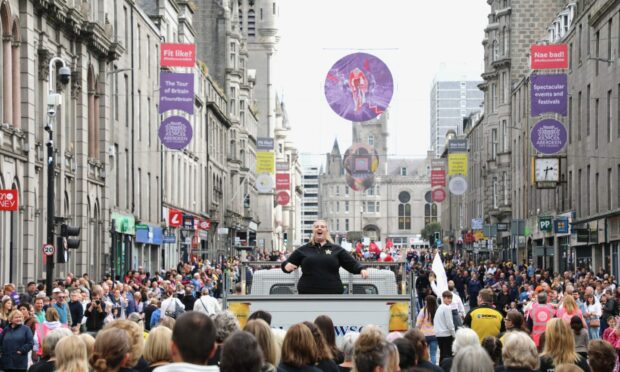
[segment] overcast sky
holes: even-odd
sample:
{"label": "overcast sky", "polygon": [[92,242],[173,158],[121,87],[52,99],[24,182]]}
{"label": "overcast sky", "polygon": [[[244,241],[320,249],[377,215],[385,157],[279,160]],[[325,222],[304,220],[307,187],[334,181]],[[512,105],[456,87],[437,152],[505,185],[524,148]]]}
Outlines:
{"label": "overcast sky", "polygon": [[486,0],[314,0],[310,1],[280,0],[279,28],[281,38],[275,63],[275,88],[285,103],[292,128],[292,139],[301,153],[315,161],[322,161],[325,153],[331,150],[334,138],[338,137],[342,153],[351,143],[351,123],[340,117],[331,110],[324,96],[324,83],[327,72],[336,61],[346,55],[361,51],[376,55],[386,63],[393,75],[395,89],[390,108],[388,154],[405,157],[425,157],[430,141],[430,90],[435,76],[443,63],[447,70],[479,77],[483,67],[483,49],[481,43],[487,15],[490,10]]}

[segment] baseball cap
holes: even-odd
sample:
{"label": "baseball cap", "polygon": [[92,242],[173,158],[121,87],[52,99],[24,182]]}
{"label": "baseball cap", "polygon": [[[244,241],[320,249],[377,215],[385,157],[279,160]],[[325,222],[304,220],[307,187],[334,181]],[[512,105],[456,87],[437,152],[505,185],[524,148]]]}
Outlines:
{"label": "baseball cap", "polygon": [[58,288],[54,288],[52,292],[53,293],[59,293],[62,291]]}

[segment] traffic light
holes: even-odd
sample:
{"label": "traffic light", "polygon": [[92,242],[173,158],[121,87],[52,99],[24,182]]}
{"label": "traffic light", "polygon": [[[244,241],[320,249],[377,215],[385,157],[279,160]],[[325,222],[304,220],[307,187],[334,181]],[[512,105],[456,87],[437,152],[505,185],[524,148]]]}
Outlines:
{"label": "traffic light", "polygon": [[80,236],[80,230],[81,230],[79,226],[72,226],[65,224],[61,224],[61,235],[66,241],[66,247],[69,249],[75,249],[79,248],[80,242],[79,234]]}
{"label": "traffic light", "polygon": [[441,232],[438,231],[434,232],[434,237],[435,241],[439,241],[440,239],[440,233]]}

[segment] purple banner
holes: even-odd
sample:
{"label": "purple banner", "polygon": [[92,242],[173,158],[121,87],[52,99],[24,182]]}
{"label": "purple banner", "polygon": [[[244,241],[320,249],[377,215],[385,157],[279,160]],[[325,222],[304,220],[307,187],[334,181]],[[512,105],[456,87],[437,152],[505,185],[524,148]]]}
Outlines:
{"label": "purple banner", "polygon": [[533,146],[539,153],[546,154],[555,154],[561,151],[567,142],[567,133],[566,129],[562,123],[553,119],[546,119],[539,122],[532,128],[531,135],[531,142]]}
{"label": "purple banner", "polygon": [[531,116],[534,117],[544,113],[556,113],[563,116],[567,116],[567,74],[547,74],[545,75],[531,75]]}
{"label": "purple banner", "polygon": [[373,119],[385,111],[391,100],[393,93],[393,79],[390,71],[383,61],[372,55],[365,53],[356,53],[344,57],[336,62],[328,72],[324,86],[326,98],[331,108],[339,115],[345,119],[355,122],[361,122]]}
{"label": "purple banner", "polygon": [[160,71],[160,96],[159,113],[163,113],[169,110],[181,110],[190,114],[194,114],[194,77],[193,73],[175,73],[164,71]]}
{"label": "purple banner", "polygon": [[176,150],[180,150],[186,147],[191,141],[193,135],[193,131],[190,122],[183,117],[177,116],[172,116],[163,120],[159,129],[159,137],[163,145],[170,149]]}

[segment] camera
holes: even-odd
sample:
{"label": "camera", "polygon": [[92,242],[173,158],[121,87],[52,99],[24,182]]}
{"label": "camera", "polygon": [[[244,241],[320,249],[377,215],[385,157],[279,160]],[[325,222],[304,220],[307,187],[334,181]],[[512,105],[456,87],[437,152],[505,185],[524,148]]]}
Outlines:
{"label": "camera", "polygon": [[46,146],[49,147],[53,147],[53,142],[52,140],[48,140],[46,143]]}
{"label": "camera", "polygon": [[64,66],[59,69],[58,77],[59,75],[59,81],[64,85],[68,84],[70,80],[71,74],[71,69],[68,67]]}
{"label": "camera", "polygon": [[48,109],[47,113],[49,117],[51,117],[55,116],[56,112],[54,106],[49,106]]}
{"label": "camera", "polygon": [[53,130],[53,129],[52,125],[48,123],[49,124],[44,125],[46,126],[44,127],[45,131],[49,131],[48,132]]}

